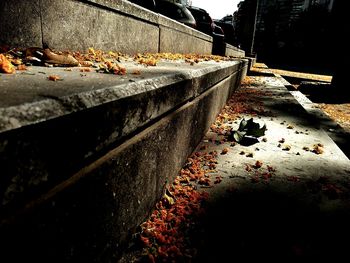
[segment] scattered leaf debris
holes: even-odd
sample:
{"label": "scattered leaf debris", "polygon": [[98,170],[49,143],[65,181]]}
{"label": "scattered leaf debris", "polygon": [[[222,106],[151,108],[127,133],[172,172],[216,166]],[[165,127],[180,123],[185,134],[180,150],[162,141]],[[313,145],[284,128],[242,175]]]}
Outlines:
{"label": "scattered leaf debris", "polygon": [[223,155],[228,153],[229,149],[228,148],[224,148],[221,153]]}
{"label": "scattered leaf debris", "polygon": [[262,161],[257,160],[253,167],[256,169],[258,169],[262,167],[263,163]]}
{"label": "scattered leaf debris", "polygon": [[48,80],[55,81],[57,81],[62,80],[60,76],[56,75],[49,75],[48,78]]}
{"label": "scattered leaf debris", "polygon": [[289,145],[284,145],[282,148],[283,151],[290,151],[291,150],[291,146]]}
{"label": "scattered leaf debris", "polygon": [[252,153],[248,153],[247,152],[246,157],[253,158],[254,156],[254,154]]}
{"label": "scattered leaf debris", "polygon": [[313,147],[313,148],[312,152],[319,155],[319,154],[323,154],[324,152],[323,144],[317,143],[319,144],[315,144]]}
{"label": "scattered leaf debris", "polygon": [[4,54],[0,54],[0,72],[10,74],[15,73],[15,67]]}

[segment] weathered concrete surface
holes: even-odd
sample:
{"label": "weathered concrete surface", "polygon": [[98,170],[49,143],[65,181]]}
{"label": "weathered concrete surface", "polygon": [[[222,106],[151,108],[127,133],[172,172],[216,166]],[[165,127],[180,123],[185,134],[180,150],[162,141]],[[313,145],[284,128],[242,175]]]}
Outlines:
{"label": "weathered concrete surface", "polygon": [[[6,17],[0,26],[0,44],[12,47],[23,47],[40,46],[44,43],[53,49],[86,51],[89,47],[106,50],[116,50],[123,53],[133,54],[140,52],[163,52],[209,54],[213,52],[213,38],[174,20],[148,10],[124,0],[117,1],[107,0],[92,0],[82,1],[66,0],[60,1],[54,0],[42,1],[38,0],[30,2],[23,0],[14,2],[5,0],[1,2],[0,9],[1,17]],[[215,54],[241,57],[242,50],[238,50],[230,45],[226,44],[229,48],[221,46],[218,52],[214,48]]]}
{"label": "weathered concrete surface", "polygon": [[159,27],[159,52],[185,53],[208,54],[212,54],[213,38],[199,31],[193,29],[185,25],[174,20],[168,18],[162,15],[159,15],[159,21],[158,19]]}
{"label": "weathered concrete surface", "polygon": [[104,8],[109,10],[111,9],[118,12],[140,20],[142,20],[148,23],[158,24],[158,14],[151,11],[142,7],[132,3],[126,0],[121,0],[117,1],[113,0],[87,0],[83,2],[85,2],[95,4],[101,8],[103,9]]}
{"label": "weathered concrete surface", "polygon": [[224,54],[225,56],[240,57],[245,57],[245,52],[242,50],[236,47],[229,44],[225,43],[225,54]]}
{"label": "weathered concrete surface", "polygon": [[62,50],[69,49],[85,51],[92,46],[97,49],[110,50],[116,50],[125,53],[132,54],[138,52],[158,52],[158,40],[159,30],[157,25],[134,19],[122,14],[105,10],[76,1],[66,0],[62,1],[52,0],[42,2],[43,40],[46,43],[52,48]]}
{"label": "weathered concrete surface", "polygon": [[[0,108],[2,115],[0,122],[0,130],[4,131],[43,121],[52,118],[94,107],[116,100],[141,94],[179,83],[184,91],[180,94],[181,98],[166,109],[159,111],[164,112],[181,102],[198,95],[218,82],[246,66],[244,60],[239,60],[227,62],[219,62],[209,61],[191,65],[182,61],[174,62],[161,61],[154,67],[146,67],[130,60],[125,60],[120,63],[127,68],[128,74],[121,76],[110,74],[103,74],[92,71],[82,73],[79,68],[74,68],[71,72],[63,68],[30,67],[28,71],[18,72],[14,75],[1,74],[0,91]],[[62,81],[48,81],[48,76],[57,74]],[[161,114],[150,113],[154,118]],[[132,73],[139,70],[139,75]],[[170,97],[177,97],[173,93]]]}
{"label": "weathered concrete surface", "polygon": [[[194,29],[182,23],[178,22],[175,20],[169,18],[161,14],[158,14],[158,24],[161,26],[169,28],[194,36],[194,37],[202,39],[206,41],[212,41],[212,37],[204,33]],[[201,48],[202,47],[198,47],[200,51]]]}
{"label": "weathered concrete surface", "polygon": [[[60,181],[53,180],[50,175],[45,179],[56,183],[52,185],[40,186],[44,191],[35,190],[42,194],[27,202],[20,214],[10,213],[1,220],[1,241],[7,241],[1,248],[5,250],[1,257],[17,261],[32,258],[39,262],[115,262],[123,248],[123,244],[131,230],[141,222],[161,195],[166,181],[174,178],[190,152],[194,149],[217,114],[237,85],[237,77],[246,74],[234,71],[214,86],[210,87],[190,101],[185,100],[185,104],[116,148],[105,146],[104,151],[100,153],[101,158],[94,161],[85,156],[87,166],[69,177],[64,173],[56,174]],[[106,103],[108,107],[98,106],[95,112],[89,109],[85,112],[77,113],[22,129],[22,136],[28,136],[27,142],[37,143],[33,153],[43,150],[46,154],[39,157],[46,161],[33,168],[37,173],[57,160],[63,167],[70,164],[62,164],[62,160],[72,161],[72,153],[77,147],[82,149],[86,147],[83,142],[88,143],[113,131],[115,127],[105,130],[110,122],[119,123],[118,111],[124,108],[143,108],[142,103],[152,103],[152,89],[141,94],[143,99],[127,95],[120,107],[114,102]],[[182,97],[186,92],[186,82],[179,80],[177,85],[166,86],[165,99],[172,101],[173,95]],[[25,185],[23,177],[18,176],[10,181]],[[44,179],[33,178],[27,185],[38,183]],[[60,144],[65,144],[65,152],[58,154]],[[2,134],[11,142],[11,132]],[[24,164],[17,169],[31,170]],[[15,156],[6,156],[7,161],[11,161]],[[203,75],[211,67],[204,66]],[[228,67],[238,62],[226,62]],[[9,143],[2,143],[6,151]],[[159,85],[155,90],[162,90]],[[100,117],[104,111],[105,117]],[[34,137],[34,142],[28,141]],[[55,172],[56,167],[49,172]],[[149,81],[155,83],[156,79]],[[179,67],[183,70],[183,64]]]}
{"label": "weathered concrete surface", "polygon": [[[256,63],[256,57],[247,56],[245,57],[248,61],[248,70],[249,72]],[[269,70],[270,69],[266,69],[267,73]],[[272,75],[272,72],[271,73]]]}
{"label": "weathered concrete surface", "polygon": [[65,0],[61,1],[54,0],[29,2],[24,0],[13,2],[5,0],[0,4],[0,14],[6,18],[0,25],[0,44],[12,47],[23,47],[40,46],[44,43],[53,49],[86,51],[90,47],[106,50],[114,50],[124,53],[132,54],[140,52],[164,52],[185,53],[212,54],[212,38],[200,32],[159,14],[150,11],[127,1],[98,0],[84,1]]}
{"label": "weathered concrete surface", "polygon": [[290,91],[294,97],[303,107],[308,113],[319,121],[321,127],[328,135],[349,158],[350,154],[349,141],[349,136],[347,132],[337,123],[333,120],[327,115],[311,101],[303,94],[299,91]]}
{"label": "weathered concrete surface", "polygon": [[[21,204],[47,190],[68,177],[84,165],[107,151],[153,121],[199,95],[212,86],[230,76],[237,75],[237,80],[232,84],[235,88],[246,71],[245,62],[232,61],[230,62],[202,62],[194,66],[182,62],[160,62],[157,67],[146,67],[131,62],[125,64],[130,73],[124,76],[120,76],[91,72],[82,74],[78,68],[72,71],[56,68],[33,68],[24,74],[18,72],[16,75],[2,75],[0,85],[0,114],[1,140],[0,162],[3,170],[0,187],[2,211],[9,210]],[[53,82],[46,78],[51,74],[57,74],[64,80]],[[131,74],[135,70],[140,70],[140,75]],[[64,159],[61,153],[65,153]]]}
{"label": "weathered concrete surface", "polygon": [[[211,37],[206,38],[206,35],[200,33],[201,35],[201,39],[195,35],[189,35],[182,31],[175,30],[171,28],[160,25],[160,29],[159,44],[159,48],[160,52],[185,53],[208,54],[212,54],[212,41]],[[178,26],[185,27],[185,26],[179,24]],[[188,28],[187,30],[192,30]]]}
{"label": "weathered concrete surface", "polygon": [[[268,260],[274,262],[299,262],[320,260],[341,261],[348,253],[350,245],[347,238],[350,233],[349,221],[350,217],[350,161],[323,129],[323,119],[310,111],[310,104],[304,108],[283,85],[278,77],[251,77],[251,86],[240,90],[245,93],[243,104],[249,109],[255,109],[255,113],[242,113],[235,122],[223,122],[222,126],[227,126],[237,130],[241,120],[252,118],[261,125],[266,124],[267,130],[264,136],[259,138],[256,143],[231,145],[230,141],[219,143],[225,136],[209,131],[194,152],[218,152],[216,172],[207,174],[214,181],[215,176],[222,176],[222,181],[210,188],[198,188],[209,193],[208,208],[205,214],[203,229],[197,237],[201,241],[202,247],[198,248],[200,258],[195,262],[219,262]],[[312,152],[313,144],[322,144],[323,153],[319,154]],[[261,161],[261,167],[254,167],[257,161]],[[224,148],[228,149],[227,153],[221,154]],[[273,168],[269,171],[267,165]],[[308,151],[303,147],[309,147]]]}
{"label": "weathered concrete surface", "polygon": [[0,45],[7,45],[11,47],[17,47],[40,46],[42,45],[41,23],[40,14],[40,0],[26,1],[22,1],[2,0],[0,3],[0,15],[1,19],[0,28]]}

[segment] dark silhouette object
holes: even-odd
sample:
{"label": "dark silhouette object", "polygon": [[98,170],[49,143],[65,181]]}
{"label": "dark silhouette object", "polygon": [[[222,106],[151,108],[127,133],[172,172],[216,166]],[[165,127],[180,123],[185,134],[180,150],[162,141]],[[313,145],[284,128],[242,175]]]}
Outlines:
{"label": "dark silhouette object", "polygon": [[196,28],[196,22],[190,11],[183,5],[179,3],[172,2],[163,0],[131,0],[129,1],[150,10],[161,14],[182,23],[193,28]]}
{"label": "dark silhouette object", "polygon": [[186,7],[189,9],[196,21],[197,27],[198,30],[209,35],[212,35],[215,29],[215,27],[214,23],[212,19],[206,10],[204,10],[204,9],[192,6],[191,6]]}
{"label": "dark silhouette object", "polygon": [[207,11],[201,8],[191,6],[186,7],[190,10],[194,17],[196,21],[197,27],[198,30],[204,33],[213,37],[213,43],[212,54],[217,55],[225,55],[225,38],[224,33],[221,27],[215,24],[213,20],[210,16]]}
{"label": "dark silhouette object", "polygon": [[235,30],[233,24],[229,22],[225,22],[221,20],[214,20],[214,23],[222,28],[223,31],[225,36],[225,41],[230,44],[236,46],[235,37]]}
{"label": "dark silhouette object", "polygon": [[190,11],[185,5],[168,1],[160,0],[156,0],[156,8],[157,12],[163,15],[182,23],[193,28],[197,27],[195,19]]}
{"label": "dark silhouette object", "polygon": [[338,54],[334,57],[333,66],[335,70],[332,80],[332,86],[338,91],[334,91],[343,94],[344,97],[350,98],[349,78],[347,78],[348,72],[348,68],[344,65],[344,61],[349,61],[349,52],[350,42],[348,37],[350,33],[349,26],[345,25],[344,23],[347,19],[348,14],[347,1],[334,0],[332,15],[332,32],[334,33],[333,38],[333,44],[332,48],[337,51]]}
{"label": "dark silhouette object", "polygon": [[257,17],[257,13],[259,2],[259,0],[247,0],[241,1],[238,5],[238,10],[235,15],[236,16],[235,20],[237,21],[237,33],[238,43],[245,52],[249,56],[253,54],[253,46],[255,39],[255,32]]}
{"label": "dark silhouette object", "polygon": [[[331,65],[334,61],[335,53],[343,43],[343,39],[335,37],[337,32],[344,36],[346,35],[347,27],[343,27],[341,21],[346,21],[344,15],[335,16],[331,13],[336,9],[337,1],[341,2],[343,1],[335,0],[332,6],[330,1],[310,1],[306,6],[306,2],[297,0],[290,1],[282,0],[269,1],[267,0],[260,0],[258,11],[254,47],[259,59],[271,67],[278,67],[291,70],[298,70],[321,74],[333,74],[334,70]],[[344,6],[341,10],[348,10]],[[335,22],[338,18],[339,22]]]}
{"label": "dark silhouette object", "polygon": [[145,8],[150,10],[156,12],[156,5],[155,0],[131,0],[129,1]]}

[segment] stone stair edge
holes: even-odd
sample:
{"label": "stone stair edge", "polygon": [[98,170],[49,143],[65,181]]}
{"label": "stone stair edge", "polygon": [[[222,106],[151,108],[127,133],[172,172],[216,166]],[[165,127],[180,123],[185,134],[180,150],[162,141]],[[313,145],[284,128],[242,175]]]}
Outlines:
{"label": "stone stair edge", "polygon": [[[197,96],[204,90],[210,87],[211,83],[208,79],[213,75],[217,75],[221,71],[221,75],[217,82],[239,70],[239,60],[234,61],[222,62],[219,64],[210,63],[200,67],[188,67],[184,69],[178,68],[182,65],[176,62],[149,68],[128,64],[131,73],[121,79],[117,76],[112,76],[99,73],[88,73],[85,79],[81,81],[86,81],[90,74],[94,74],[89,78],[100,78],[102,83],[105,79],[118,78],[115,83],[112,81],[108,81],[99,88],[87,88],[82,91],[74,92],[74,84],[69,84],[71,72],[66,72],[61,68],[46,68],[36,67],[33,69],[40,72],[47,71],[41,83],[34,83],[32,89],[39,89],[38,86],[42,86],[44,90],[38,90],[39,98],[34,98],[34,101],[25,101],[17,105],[0,107],[0,132],[7,131],[61,116],[99,106],[103,104],[113,102],[130,97],[135,96],[179,84],[180,82],[187,81],[194,82],[196,79],[200,84],[189,86],[189,96],[183,100],[187,100]],[[10,76],[3,75],[3,80],[5,80],[1,86],[8,85],[13,80],[19,82],[12,85],[23,85],[23,92],[27,92],[25,87],[31,80],[27,80],[21,84],[21,75],[17,75],[15,79]],[[45,78],[50,75],[61,75],[65,73],[67,78],[55,84]],[[68,94],[60,96],[54,94],[49,90],[50,86],[54,89],[61,89],[60,94],[65,93],[62,90],[66,89]],[[7,97],[13,91],[7,91],[3,93],[3,98]],[[131,71],[137,71],[141,71],[140,75],[133,75]],[[95,85],[95,81],[91,84],[84,82],[87,87]],[[206,87],[197,87],[201,84],[206,85]],[[22,76],[29,77],[35,78],[38,76]],[[63,88],[66,82],[68,88]],[[75,71],[75,75],[80,74]],[[22,92],[18,88],[17,92]]]}

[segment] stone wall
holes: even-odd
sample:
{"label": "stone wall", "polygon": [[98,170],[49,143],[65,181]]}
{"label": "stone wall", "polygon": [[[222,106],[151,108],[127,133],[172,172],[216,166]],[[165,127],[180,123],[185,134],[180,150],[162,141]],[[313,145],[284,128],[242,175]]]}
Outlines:
{"label": "stone wall", "polygon": [[85,51],[90,47],[97,49],[118,51],[124,53],[131,54],[147,52],[162,52],[185,53],[211,54],[212,46],[212,37],[195,30],[175,21],[123,0],[116,1],[106,0],[77,1],[73,0],[37,0],[33,1],[25,0],[15,1],[5,0],[0,2],[0,14],[2,18],[0,26],[0,45],[14,47],[26,47],[48,45],[51,49]]}

